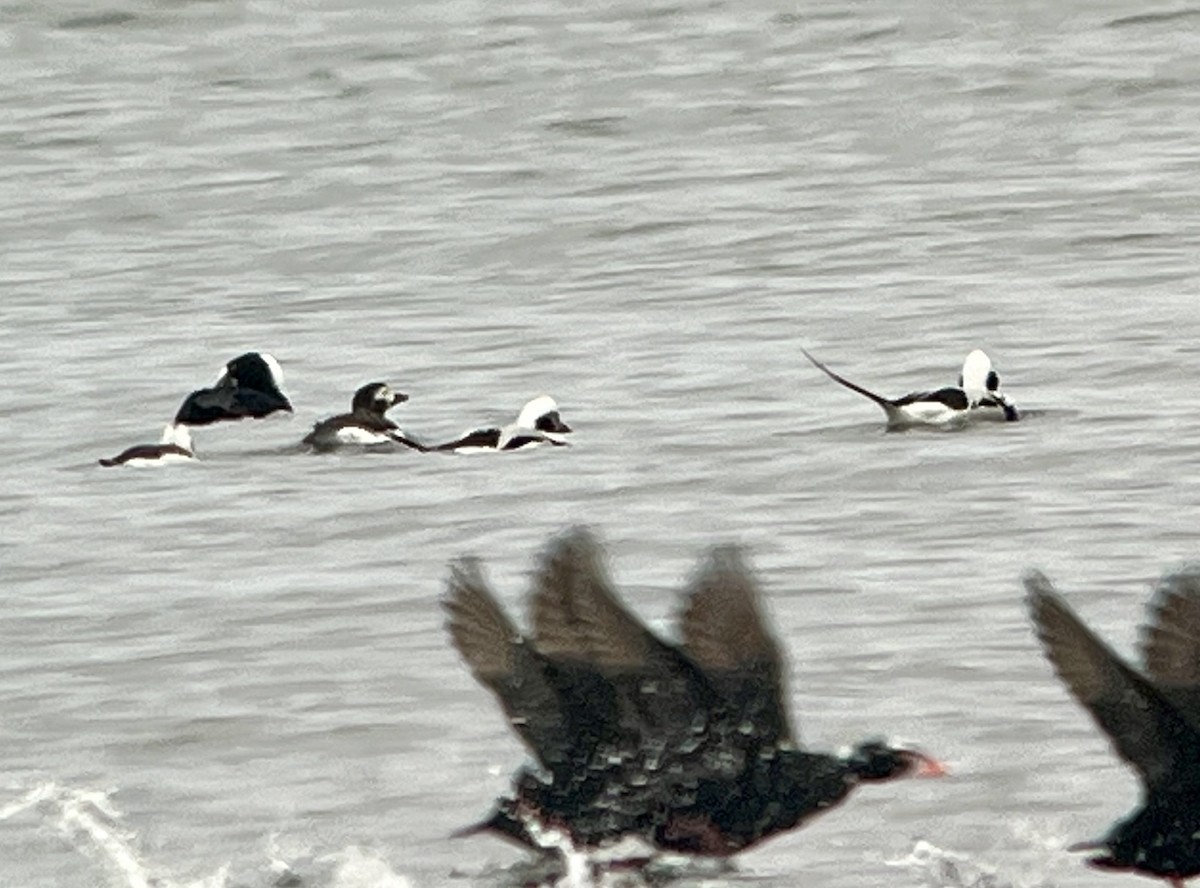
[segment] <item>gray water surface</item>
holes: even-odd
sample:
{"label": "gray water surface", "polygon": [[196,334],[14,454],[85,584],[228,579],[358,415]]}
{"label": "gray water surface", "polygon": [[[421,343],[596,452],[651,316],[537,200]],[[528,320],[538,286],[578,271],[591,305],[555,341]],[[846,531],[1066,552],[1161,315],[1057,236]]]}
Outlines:
{"label": "gray water surface", "polygon": [[[1050,671],[1029,628],[1019,578],[1032,565],[1047,571],[1096,629],[1127,653],[1156,577],[1198,555],[1195,386],[1199,341],[1200,7],[1109,2],[616,2],[129,2],[0,6],[0,348],[5,384],[0,470],[5,605],[0,632],[0,885],[272,886],[285,868],[317,887],[509,885],[520,854],[490,839],[450,841],[449,832],[483,815],[524,753],[447,642],[437,601],[453,556],[479,554],[504,602],[520,609],[530,567],[552,533],[585,522],[608,542],[614,576],[635,610],[669,633],[683,581],[708,545],[735,540],[749,547],[792,669],[789,702],[805,743],[831,749],[879,733],[914,741],[952,766],[952,778],[871,786],[806,828],[747,853],[718,881],[788,886],[1141,886],[1140,877],[1092,874],[1063,846],[1098,834],[1136,802],[1137,783]],[[293,448],[316,419],[344,410],[354,388],[378,378],[412,395],[394,414],[411,431],[439,441],[479,422],[508,422],[528,397],[550,392],[575,430],[575,446],[490,459],[397,453],[313,457]],[[99,469],[95,459],[155,438],[185,395],[245,349],[270,350],[283,364],[296,416],[199,431],[197,464],[145,471]],[[824,378],[799,355],[801,346],[884,395],[951,383],[967,351],[986,348],[1027,423],[885,435],[880,410]]]}

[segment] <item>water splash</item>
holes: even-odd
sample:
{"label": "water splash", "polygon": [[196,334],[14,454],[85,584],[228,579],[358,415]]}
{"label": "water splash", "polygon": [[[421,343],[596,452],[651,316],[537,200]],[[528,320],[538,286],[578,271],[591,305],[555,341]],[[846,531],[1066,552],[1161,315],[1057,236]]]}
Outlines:
{"label": "water splash", "polygon": [[141,858],[135,845],[136,835],[120,826],[121,813],[112,805],[108,792],[75,789],[48,782],[27,791],[19,798],[0,809],[0,822],[31,810],[37,811],[45,821],[54,825],[80,853],[99,862],[109,875],[109,883],[117,888],[228,888],[227,867],[222,867],[211,877],[197,881],[181,883],[153,872]]}
{"label": "water splash", "polygon": [[61,813],[58,827],[82,853],[99,858],[105,866],[117,876],[119,884],[134,888],[152,888],[151,877],[133,847],[133,834],[118,827],[119,814],[111,804],[106,794],[98,792],[72,791],[57,798]]}
{"label": "water splash", "polygon": [[412,884],[407,877],[396,873],[384,859],[357,846],[351,846],[341,851],[321,858],[319,862],[334,863],[334,868],[330,881],[330,888],[412,888]]}
{"label": "water splash", "polygon": [[58,792],[54,783],[47,783],[28,791],[24,796],[0,809],[0,821],[8,820],[12,817],[38,805]]}
{"label": "water splash", "polygon": [[592,863],[586,854],[577,848],[566,831],[543,824],[538,818],[523,812],[521,818],[527,831],[537,845],[543,848],[556,850],[561,856],[565,869],[561,877],[555,884],[555,888],[595,888]]}
{"label": "water splash", "polygon": [[1051,888],[1052,884],[1039,875],[1022,876],[1008,873],[1002,874],[994,867],[963,854],[939,847],[927,841],[919,840],[905,857],[884,861],[890,866],[906,868],[919,880],[919,884],[933,888]]}
{"label": "water splash", "polygon": [[718,872],[728,876],[729,866],[726,861],[711,861],[683,856],[656,853],[654,849],[635,837],[629,837],[600,849],[581,850],[565,828],[543,822],[532,810],[519,810],[518,814],[529,835],[539,847],[556,852],[550,859],[529,862],[526,867],[514,867],[509,875],[518,876],[518,884],[534,884],[559,888],[641,888],[689,877],[698,878]]}

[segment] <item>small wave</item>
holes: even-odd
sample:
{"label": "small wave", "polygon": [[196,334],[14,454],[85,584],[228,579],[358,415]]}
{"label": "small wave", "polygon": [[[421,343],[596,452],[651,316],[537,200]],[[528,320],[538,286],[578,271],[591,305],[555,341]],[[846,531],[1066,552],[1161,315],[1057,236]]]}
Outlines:
{"label": "small wave", "polygon": [[1200,16],[1200,9],[1188,8],[1183,9],[1156,11],[1136,14],[1113,19],[1107,23],[1107,27],[1114,28],[1134,25],[1168,23]]}
{"label": "small wave", "polygon": [[59,28],[65,30],[94,29],[122,26],[137,21],[138,16],[130,12],[114,10],[95,14],[90,14],[64,19],[57,24]]}
{"label": "small wave", "polygon": [[620,134],[626,118],[619,116],[598,116],[585,118],[567,118],[550,121],[544,125],[546,129],[553,132],[560,132],[572,135],[590,137],[606,137]]}

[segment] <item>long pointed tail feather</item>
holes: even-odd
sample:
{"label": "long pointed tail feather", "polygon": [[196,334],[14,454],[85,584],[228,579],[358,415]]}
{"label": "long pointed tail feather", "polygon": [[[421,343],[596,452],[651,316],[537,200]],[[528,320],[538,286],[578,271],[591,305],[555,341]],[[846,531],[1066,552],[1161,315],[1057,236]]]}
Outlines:
{"label": "long pointed tail feather", "polygon": [[833,371],[805,349],[801,348],[801,352],[812,364],[836,382],[849,389],[872,400],[887,412],[890,418],[896,409],[892,401],[852,382]]}

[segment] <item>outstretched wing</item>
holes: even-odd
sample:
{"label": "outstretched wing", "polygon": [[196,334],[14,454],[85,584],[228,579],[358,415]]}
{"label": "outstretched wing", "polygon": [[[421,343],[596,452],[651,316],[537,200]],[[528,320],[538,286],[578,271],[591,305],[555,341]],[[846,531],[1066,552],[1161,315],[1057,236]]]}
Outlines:
{"label": "outstretched wing", "polygon": [[536,574],[532,610],[533,632],[540,650],[549,657],[586,660],[606,672],[618,673],[645,669],[664,645],[617,601],[603,566],[603,554],[598,543],[586,529],[574,528],[552,542],[544,553]]}
{"label": "outstretched wing", "polygon": [[620,833],[646,833],[671,805],[685,804],[704,780],[726,780],[744,771],[748,745],[724,710],[720,693],[686,652],[659,639],[618,601],[603,567],[602,549],[588,531],[575,528],[550,544],[537,571],[533,603],[534,636],[539,649],[554,664],[594,667],[614,696],[614,729],[596,744],[596,756],[581,762],[568,778],[532,791],[536,806],[547,812],[568,813],[573,836],[580,844],[594,844]]}
{"label": "outstretched wing", "polygon": [[455,645],[478,681],[491,689],[511,676],[517,670],[517,652],[526,644],[522,633],[504,612],[485,582],[478,559],[463,558],[451,563],[451,573],[442,605],[449,618],[447,626]]}
{"label": "outstretched wing", "polygon": [[612,684],[619,698],[622,727],[647,744],[669,743],[707,718],[714,696],[703,676],[686,655],[657,637],[621,604],[614,593],[603,566],[603,552],[594,537],[584,528],[574,528],[551,543],[544,555],[536,575],[532,609],[533,632],[538,649],[553,662],[589,664]]}
{"label": "outstretched wing", "polygon": [[1150,606],[1150,620],[1142,629],[1141,645],[1148,674],[1178,707],[1200,728],[1200,567],[1193,566],[1163,579]]}
{"label": "outstretched wing", "polygon": [[712,550],[691,581],[686,592],[686,604],[681,620],[681,631],[684,649],[704,672],[717,690],[727,710],[744,735],[771,744],[793,744],[785,699],[784,664],[777,641],[765,623],[760,609],[758,588],[737,546],[721,546]]}
{"label": "outstretched wing", "polygon": [[538,760],[551,769],[561,758],[563,745],[569,741],[571,727],[548,667],[501,608],[483,578],[476,559],[462,559],[451,564],[451,573],[442,603],[448,617],[447,627],[455,644],[476,679],[497,697],[511,725]]}
{"label": "outstretched wing", "polygon": [[1200,736],[1155,685],[1132,669],[1080,621],[1044,575],[1034,571],[1024,578],[1031,613],[1046,653],[1061,679],[1111,740],[1118,754],[1137,770],[1151,789],[1171,782],[1184,770],[1196,768],[1200,758]]}

